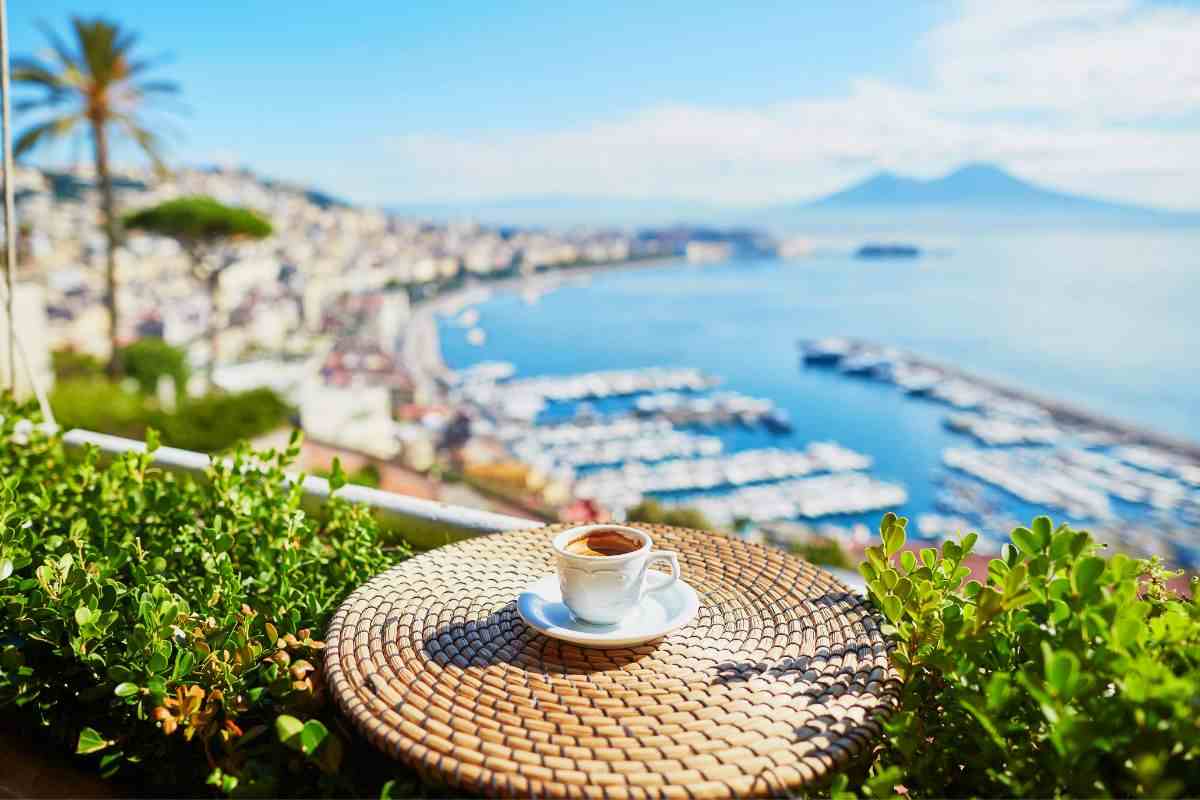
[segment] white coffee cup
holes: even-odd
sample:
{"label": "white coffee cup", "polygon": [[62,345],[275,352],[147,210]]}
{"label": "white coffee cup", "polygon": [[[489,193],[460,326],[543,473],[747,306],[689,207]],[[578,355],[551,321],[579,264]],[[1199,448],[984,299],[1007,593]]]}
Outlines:
{"label": "white coffee cup", "polygon": [[[652,550],[652,540],[645,532],[631,527],[607,524],[597,524],[571,528],[554,537],[552,544],[556,557],[561,592],[564,604],[577,619],[594,624],[616,624],[640,603],[646,592],[662,591],[673,584],[680,578],[680,569],[676,552]],[[567,551],[568,545],[599,531],[612,531],[638,544],[636,549],[615,555],[579,555]],[[650,564],[658,560],[668,561],[671,569],[670,576],[647,570]]]}

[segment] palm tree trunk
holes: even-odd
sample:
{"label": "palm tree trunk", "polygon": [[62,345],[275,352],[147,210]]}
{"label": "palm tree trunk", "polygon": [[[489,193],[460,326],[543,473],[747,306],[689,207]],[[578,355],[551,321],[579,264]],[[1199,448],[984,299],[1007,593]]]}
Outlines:
{"label": "palm tree trunk", "polygon": [[103,120],[91,119],[95,164],[101,197],[101,207],[106,239],[106,303],[109,319],[110,357],[107,370],[110,376],[118,376],[121,369],[118,354],[118,335],[119,325],[116,270],[117,224],[111,177],[109,170],[107,132]]}
{"label": "palm tree trunk", "polygon": [[210,352],[206,372],[206,379],[209,392],[214,389],[213,377],[219,354],[219,306],[220,270],[215,270],[208,276],[207,283],[210,304],[208,326],[209,348]]}

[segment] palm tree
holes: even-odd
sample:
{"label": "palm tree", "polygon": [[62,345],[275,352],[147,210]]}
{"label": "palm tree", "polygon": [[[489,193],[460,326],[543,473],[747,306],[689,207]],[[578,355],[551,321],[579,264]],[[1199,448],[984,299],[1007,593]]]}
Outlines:
{"label": "palm tree", "polygon": [[81,135],[90,135],[100,193],[102,216],[107,240],[106,287],[111,343],[110,373],[118,372],[118,312],[115,252],[120,240],[110,169],[110,146],[117,137],[131,139],[159,170],[164,170],[158,136],[147,129],[139,113],[153,100],[176,93],[179,87],[173,82],[144,79],[144,74],[155,65],[150,61],[135,57],[136,35],[107,20],[73,18],[71,22],[74,39],[71,47],[48,28],[43,29],[52,47],[46,58],[14,58],[13,81],[40,91],[40,96],[15,103],[17,112],[40,112],[40,119],[21,133],[13,149],[18,157],[48,142]]}

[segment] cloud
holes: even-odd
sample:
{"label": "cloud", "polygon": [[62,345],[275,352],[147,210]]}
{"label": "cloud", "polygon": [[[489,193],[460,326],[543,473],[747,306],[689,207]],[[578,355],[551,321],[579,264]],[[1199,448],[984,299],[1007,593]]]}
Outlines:
{"label": "cloud", "polygon": [[1042,111],[1059,118],[1112,122],[1183,118],[1200,110],[1200,11],[1178,7],[1140,7],[1122,0],[1100,0],[1096,2],[1009,0],[1003,4],[972,1],[959,18],[933,31],[924,41],[934,67],[936,95],[941,108],[970,111]]}
{"label": "cloud", "polygon": [[816,196],[881,167],[930,176],[969,160],[997,161],[1024,176],[1072,189],[1165,206],[1188,207],[1200,175],[1200,10],[1172,7],[1141,7],[1119,0],[1044,2],[964,2],[955,18],[930,31],[917,45],[928,63],[928,81],[910,86],[868,75],[854,81],[843,97],[815,99],[800,98],[765,106],[722,108],[670,105],[572,129],[513,133],[481,132],[472,136],[413,134],[388,140],[389,159],[412,185],[426,187],[420,199],[468,199],[511,195],[564,193],[626,197],[676,197],[747,206]]}

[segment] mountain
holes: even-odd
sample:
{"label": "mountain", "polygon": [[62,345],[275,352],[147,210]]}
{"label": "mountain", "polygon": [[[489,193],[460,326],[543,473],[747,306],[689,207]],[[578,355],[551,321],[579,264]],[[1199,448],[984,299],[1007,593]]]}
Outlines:
{"label": "mountain", "polygon": [[881,172],[843,190],[811,202],[790,206],[796,211],[909,210],[935,209],[1032,214],[1117,215],[1142,218],[1198,217],[1196,215],[1108,201],[1059,191],[1022,180],[994,165],[976,163],[963,166],[942,177],[926,180]]}
{"label": "mountain", "polygon": [[774,230],[838,231],[860,230],[865,233],[874,228],[933,228],[963,225],[988,228],[1036,224],[1050,226],[1098,223],[1107,225],[1200,226],[1200,212],[1178,212],[1104,200],[1064,192],[1025,181],[992,164],[976,163],[963,166],[942,177],[925,180],[882,171],[845,189],[815,200],[788,203],[755,209],[737,208],[678,198],[627,198],[578,195],[525,195],[457,203],[396,205],[388,209],[399,215],[444,221],[468,219],[487,224],[529,227],[560,227],[573,226],[638,228],[678,224],[766,226]]}

